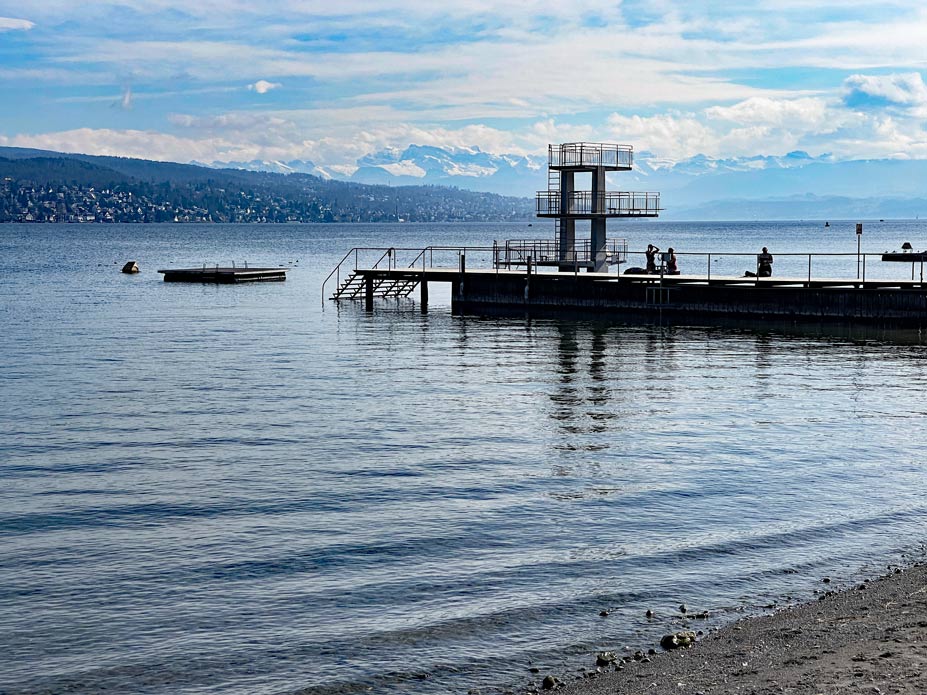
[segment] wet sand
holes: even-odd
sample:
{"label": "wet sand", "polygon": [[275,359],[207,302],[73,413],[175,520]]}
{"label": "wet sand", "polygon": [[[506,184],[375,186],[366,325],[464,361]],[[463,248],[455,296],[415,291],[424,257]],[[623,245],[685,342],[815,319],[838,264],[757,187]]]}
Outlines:
{"label": "wet sand", "polygon": [[[843,591],[823,593],[820,600],[781,610],[773,615],[747,618],[700,637],[693,647],[664,651],[655,644],[656,653],[636,662],[627,652],[617,653],[618,661],[590,677],[557,685],[552,691],[577,695],[710,695],[739,693],[754,695],[779,694],[812,695],[900,693],[914,695],[927,694],[927,566],[919,564]],[[545,691],[539,679],[538,691]],[[696,620],[690,629],[698,629]]]}

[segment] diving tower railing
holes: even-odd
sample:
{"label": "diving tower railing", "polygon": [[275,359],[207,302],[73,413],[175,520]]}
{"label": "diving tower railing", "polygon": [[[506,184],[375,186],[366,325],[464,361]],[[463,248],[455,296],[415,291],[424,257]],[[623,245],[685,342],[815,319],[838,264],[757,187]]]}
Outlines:
{"label": "diving tower railing", "polygon": [[557,145],[549,145],[548,164],[550,168],[559,169],[588,169],[600,167],[610,170],[631,170],[633,163],[633,146],[607,143],[577,142]]}
{"label": "diving tower railing", "polygon": [[660,194],[655,192],[638,192],[616,191],[603,192],[594,196],[591,191],[576,191],[565,194],[566,206],[564,208],[564,194],[557,190],[537,191],[536,198],[536,213],[540,217],[656,217],[660,211]]}

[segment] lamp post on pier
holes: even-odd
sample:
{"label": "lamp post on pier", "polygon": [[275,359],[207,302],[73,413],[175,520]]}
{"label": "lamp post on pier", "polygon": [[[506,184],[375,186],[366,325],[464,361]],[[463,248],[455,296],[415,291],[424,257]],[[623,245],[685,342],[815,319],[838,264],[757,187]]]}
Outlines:
{"label": "lamp post on pier", "polygon": [[863,231],[863,227],[862,223],[857,223],[856,225],[857,245],[858,243],[857,256],[857,279],[860,279],[861,275],[861,238]]}

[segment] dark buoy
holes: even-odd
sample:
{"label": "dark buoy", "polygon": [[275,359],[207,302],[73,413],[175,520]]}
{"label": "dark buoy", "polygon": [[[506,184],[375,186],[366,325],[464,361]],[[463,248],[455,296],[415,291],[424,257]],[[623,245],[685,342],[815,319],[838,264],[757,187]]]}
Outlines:
{"label": "dark buoy", "polygon": [[131,274],[140,273],[139,268],[136,261],[129,261],[122,268],[121,272],[127,274]]}
{"label": "dark buoy", "polygon": [[827,228],[828,227],[830,227],[829,221],[826,221],[824,226]]}

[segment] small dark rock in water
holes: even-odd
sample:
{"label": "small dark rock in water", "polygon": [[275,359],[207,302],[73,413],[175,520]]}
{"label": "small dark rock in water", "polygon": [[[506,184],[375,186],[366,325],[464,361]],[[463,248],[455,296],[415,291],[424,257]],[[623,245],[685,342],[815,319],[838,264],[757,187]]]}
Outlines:
{"label": "small dark rock in water", "polygon": [[643,657],[643,652],[639,651],[636,651],[633,656],[633,657],[635,661],[639,661],[644,658]]}
{"label": "small dark rock in water", "polygon": [[617,660],[617,656],[611,652],[605,651],[597,654],[596,659],[596,665],[599,667],[606,667]]}
{"label": "small dark rock in water", "polygon": [[694,616],[697,619],[708,619],[709,615],[709,611],[706,610],[699,613]]}
{"label": "small dark rock in water", "polygon": [[646,612],[646,617],[649,619],[654,617],[654,613],[652,610],[648,609]]}
{"label": "small dark rock in water", "polygon": [[539,673],[540,669],[536,667],[530,667],[529,670],[532,673]]}
{"label": "small dark rock in water", "polygon": [[831,579],[828,577],[824,577],[822,580],[823,583],[830,583]]}
{"label": "small dark rock in water", "polygon": [[606,617],[610,614],[609,613],[607,610],[603,610],[598,614],[602,617]]}
{"label": "small dark rock in water", "polygon": [[656,650],[651,648],[652,649],[648,649],[648,655],[652,656],[656,654]]}
{"label": "small dark rock in water", "polygon": [[687,613],[688,609],[687,605],[682,603],[679,607],[679,611],[682,613]]}
{"label": "small dark rock in water", "polygon": [[136,261],[128,261],[123,267],[121,272],[127,274],[131,274],[140,273],[139,268]]}
{"label": "small dark rock in water", "polygon": [[555,677],[551,675],[546,676],[542,682],[542,688],[546,690],[550,690],[556,688],[559,684],[559,680]]}

